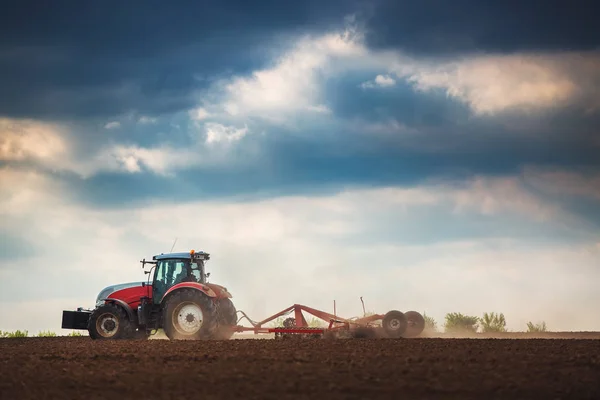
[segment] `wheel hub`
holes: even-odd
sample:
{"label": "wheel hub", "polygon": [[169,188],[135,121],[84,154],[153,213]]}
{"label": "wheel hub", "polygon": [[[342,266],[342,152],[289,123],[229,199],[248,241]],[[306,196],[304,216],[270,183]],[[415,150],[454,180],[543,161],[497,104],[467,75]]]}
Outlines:
{"label": "wheel hub", "polygon": [[96,321],[96,330],[102,337],[109,338],[113,336],[117,333],[119,326],[119,322],[117,318],[113,314],[109,313],[106,313],[99,316]]}
{"label": "wheel hub", "polygon": [[203,316],[201,308],[196,303],[185,303],[174,309],[174,317],[175,327],[178,332],[185,335],[189,335],[194,334],[200,330],[203,320]]}
{"label": "wheel hub", "polygon": [[401,325],[401,324],[400,320],[396,319],[393,319],[389,321],[389,327],[394,330],[396,330],[400,329]]}
{"label": "wheel hub", "polygon": [[110,319],[106,319],[103,324],[103,328],[107,331],[112,331],[116,328],[116,324],[114,320]]}

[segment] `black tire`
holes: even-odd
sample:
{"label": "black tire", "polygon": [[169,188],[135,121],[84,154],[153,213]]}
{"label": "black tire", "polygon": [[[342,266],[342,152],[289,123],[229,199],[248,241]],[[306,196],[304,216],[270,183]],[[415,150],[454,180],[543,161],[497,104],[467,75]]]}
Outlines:
{"label": "black tire", "polygon": [[215,332],[214,338],[220,340],[229,340],[234,333],[234,331],[232,328],[237,325],[237,314],[236,309],[232,301],[228,298],[224,298],[216,301],[217,309],[217,318],[218,326]]}
{"label": "black tire", "polygon": [[401,311],[393,310],[386,313],[382,321],[382,327],[385,333],[388,338],[398,338],[402,337],[406,330],[408,325],[406,317]]}
{"label": "black tire", "polygon": [[[212,299],[195,289],[180,289],[169,296],[164,305],[162,312],[162,327],[167,337],[171,340],[204,340],[212,338],[218,326],[217,311]],[[197,315],[199,310],[202,315]],[[187,313],[184,318],[183,313]]]}
{"label": "black tire", "polygon": [[123,308],[113,303],[106,303],[93,311],[88,322],[88,327],[89,336],[95,340],[106,340],[129,339],[133,337],[135,328],[129,319],[127,314]]}
{"label": "black tire", "polygon": [[423,331],[425,327],[425,321],[423,316],[419,313],[415,311],[409,311],[404,314],[407,320],[407,328],[403,336],[407,338],[415,337],[419,336]]}

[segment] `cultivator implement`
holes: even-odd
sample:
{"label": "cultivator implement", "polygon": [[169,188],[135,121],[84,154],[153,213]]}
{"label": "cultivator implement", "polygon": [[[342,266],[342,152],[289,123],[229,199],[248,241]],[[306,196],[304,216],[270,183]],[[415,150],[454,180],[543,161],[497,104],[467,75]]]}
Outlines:
{"label": "cultivator implement", "polygon": [[[275,338],[285,338],[293,336],[316,338],[342,338],[359,337],[402,338],[415,337],[421,334],[424,328],[424,318],[420,313],[413,311],[403,312],[395,310],[390,311],[385,314],[377,314],[355,318],[342,318],[336,315],[299,304],[295,304],[261,321],[256,322],[251,319],[241,310],[236,312],[241,315],[238,320],[236,326],[232,328],[236,333],[250,332],[257,334],[275,334]],[[324,326],[318,327],[312,327],[306,322],[303,311],[324,322]],[[279,318],[290,314],[294,316],[284,319],[281,326],[265,327],[269,323]],[[244,318],[253,326],[249,327],[239,324]]]}

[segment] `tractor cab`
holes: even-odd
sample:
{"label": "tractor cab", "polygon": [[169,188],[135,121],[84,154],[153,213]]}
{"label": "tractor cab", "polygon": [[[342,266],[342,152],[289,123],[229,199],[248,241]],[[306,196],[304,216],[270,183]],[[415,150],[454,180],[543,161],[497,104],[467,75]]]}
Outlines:
{"label": "tractor cab", "polygon": [[[175,285],[180,283],[189,282],[205,284],[206,280],[209,275],[205,271],[205,261],[210,259],[209,254],[204,252],[196,252],[193,250],[188,253],[174,253],[162,254],[153,256],[153,261],[142,261],[143,264],[150,263],[155,265],[152,285],[152,298],[154,304],[158,304],[169,289]],[[145,273],[152,274],[152,269]]]}

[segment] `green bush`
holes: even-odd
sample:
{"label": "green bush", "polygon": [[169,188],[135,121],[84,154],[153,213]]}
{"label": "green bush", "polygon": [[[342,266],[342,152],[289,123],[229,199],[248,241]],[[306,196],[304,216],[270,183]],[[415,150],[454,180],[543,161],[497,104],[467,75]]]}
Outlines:
{"label": "green bush", "polygon": [[477,332],[479,319],[478,317],[472,316],[463,315],[462,313],[448,313],[445,317],[445,332],[462,333],[473,333]]}
{"label": "green bush", "polygon": [[537,324],[533,324],[532,322],[528,322],[527,325],[528,329],[527,332],[532,333],[545,332],[547,331],[547,327],[545,322],[543,320],[542,322]]}
{"label": "green bush", "polygon": [[433,332],[437,332],[437,323],[434,318],[431,317],[423,313],[423,317],[425,321],[425,326],[424,331]]}
{"label": "green bush", "polygon": [[484,332],[506,332],[506,321],[503,313],[497,314],[493,312],[491,313],[484,313],[483,318],[480,319],[482,330]]}
{"label": "green bush", "polygon": [[0,331],[0,337],[3,338],[18,338],[27,337],[28,335],[28,331],[25,330],[25,331],[18,330],[14,332],[4,332]]}
{"label": "green bush", "polygon": [[80,332],[74,331],[70,333],[66,336],[71,337],[80,337],[85,336]]}

